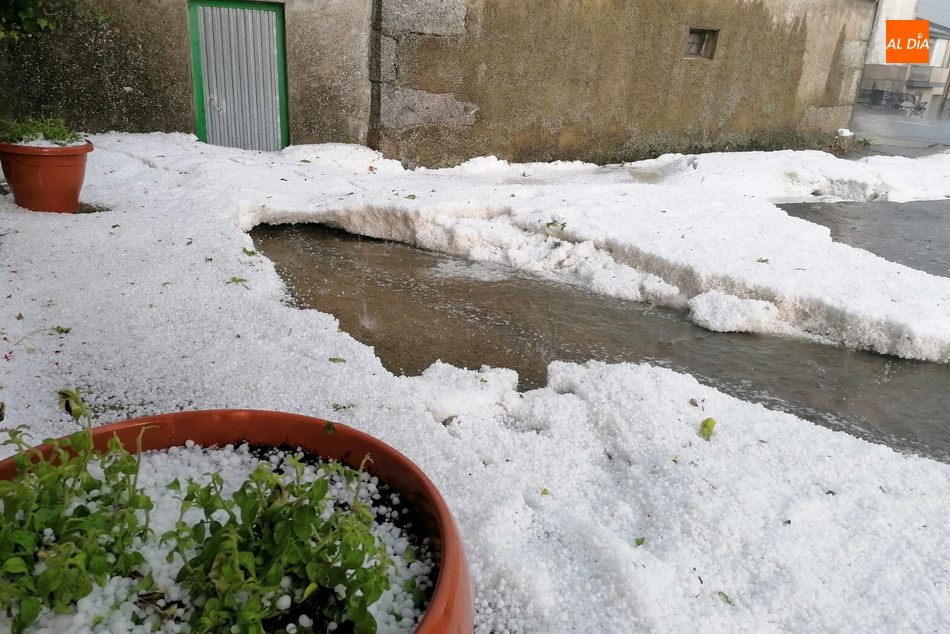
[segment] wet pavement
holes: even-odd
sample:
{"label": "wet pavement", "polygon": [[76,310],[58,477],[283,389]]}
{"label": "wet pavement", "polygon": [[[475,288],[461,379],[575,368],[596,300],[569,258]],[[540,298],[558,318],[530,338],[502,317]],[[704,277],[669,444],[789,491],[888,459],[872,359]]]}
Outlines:
{"label": "wet pavement", "polygon": [[861,138],[867,138],[872,144],[858,155],[893,155],[917,157],[950,150],[950,120],[939,121],[888,113],[880,109],[856,106],[851,124],[851,130]]}
{"label": "wet pavement", "polygon": [[[395,243],[362,238],[316,225],[258,227],[251,234],[259,250],[273,261],[301,307],[314,308],[337,316],[342,330],[374,349],[386,367],[397,374],[418,374],[436,360],[475,369],[485,365],[513,368],[519,373],[521,390],[545,385],[546,365],[553,360],[577,361],[646,362],[695,375],[701,382],[748,401],[756,402],[866,439],[950,462],[950,365],[916,362],[777,337],[709,332],[691,324],[677,311],[608,298],[570,286],[530,277],[507,268],[480,264]],[[945,251],[924,251],[922,258],[936,266],[946,261]],[[830,215],[828,209],[801,212]]]}
{"label": "wet pavement", "polygon": [[830,228],[833,240],[869,251],[885,259],[940,276],[950,277],[950,200],[913,202],[901,204],[881,201],[870,203],[812,203],[779,205],[789,214]]}

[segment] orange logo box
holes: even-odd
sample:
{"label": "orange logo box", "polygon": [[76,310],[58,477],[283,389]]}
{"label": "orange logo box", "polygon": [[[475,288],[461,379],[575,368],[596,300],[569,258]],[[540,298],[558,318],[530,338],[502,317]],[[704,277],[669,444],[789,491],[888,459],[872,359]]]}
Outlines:
{"label": "orange logo box", "polygon": [[886,46],[885,55],[887,64],[928,64],[930,60],[929,31],[929,20],[886,20]]}

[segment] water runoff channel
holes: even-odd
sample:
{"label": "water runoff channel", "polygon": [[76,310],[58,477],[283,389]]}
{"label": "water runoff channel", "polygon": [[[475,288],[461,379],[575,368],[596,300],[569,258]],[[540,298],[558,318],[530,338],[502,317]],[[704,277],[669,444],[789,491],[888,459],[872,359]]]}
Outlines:
{"label": "water runoff channel", "polygon": [[[577,287],[537,278],[505,267],[482,264],[397,243],[364,238],[319,225],[284,225],[256,227],[251,234],[258,249],[273,261],[300,306],[334,314],[345,332],[373,348],[392,373],[416,375],[438,360],[461,367],[505,367],[517,370],[522,391],[546,385],[546,365],[552,361],[644,362],[694,375],[699,381],[734,396],[900,450],[950,462],[950,365],[902,359],[773,336],[710,332],[691,324],[680,311],[604,297]],[[901,263],[941,276],[950,276],[950,200],[902,205],[883,202],[785,205],[786,212],[830,227],[833,238]]]}

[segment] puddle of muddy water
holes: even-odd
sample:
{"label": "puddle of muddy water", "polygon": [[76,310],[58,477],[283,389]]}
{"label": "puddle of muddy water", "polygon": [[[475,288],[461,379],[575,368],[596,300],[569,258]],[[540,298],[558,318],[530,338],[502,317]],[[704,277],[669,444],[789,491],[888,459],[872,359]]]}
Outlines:
{"label": "puddle of muddy water", "polygon": [[680,312],[602,297],[578,288],[532,278],[506,268],[480,264],[395,243],[361,238],[316,225],[260,226],[251,233],[257,248],[273,261],[300,305],[336,315],[342,330],[375,349],[386,368],[398,374],[416,375],[437,360],[474,370],[484,365],[517,369],[522,390],[545,385],[547,364],[552,361],[646,362],[693,374],[702,382],[726,393],[894,447],[950,462],[950,366],[903,360],[776,337],[713,333],[690,324]]}

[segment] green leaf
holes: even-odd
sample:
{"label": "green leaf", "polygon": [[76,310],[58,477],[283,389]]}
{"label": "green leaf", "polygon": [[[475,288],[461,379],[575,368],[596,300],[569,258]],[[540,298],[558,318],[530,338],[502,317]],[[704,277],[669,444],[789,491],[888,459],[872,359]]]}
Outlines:
{"label": "green leaf", "polygon": [[249,249],[245,247],[242,247],[242,252],[245,256],[252,257],[257,255],[257,251],[252,249]]}
{"label": "green leaf", "polygon": [[232,276],[228,282],[226,283],[229,284],[235,284],[233,285],[243,284],[247,282],[248,281],[244,278],[236,276]]}
{"label": "green leaf", "polygon": [[236,492],[234,498],[238,505],[241,512],[241,519],[243,523],[248,524],[252,523],[257,519],[260,508],[260,500],[254,495],[243,495],[239,501],[238,491]]}
{"label": "green leaf", "polygon": [[16,618],[18,625],[25,627],[33,623],[38,617],[41,611],[42,605],[39,598],[32,596],[21,599],[19,606],[19,613]]}
{"label": "green leaf", "polygon": [[90,416],[90,410],[83,400],[79,388],[74,389],[64,388],[58,392],[59,402],[59,408],[68,414],[77,421],[81,418]]}
{"label": "green leaf", "polygon": [[730,597],[726,593],[722,591],[718,591],[717,594],[722,601],[728,605],[732,606],[734,604],[733,603]]}
{"label": "green leaf", "polygon": [[769,263],[769,259],[767,258],[759,258],[755,261],[757,261],[757,263]]}
{"label": "green leaf", "polygon": [[252,576],[256,576],[256,567],[253,553],[244,551],[246,552],[238,552],[238,563]]}
{"label": "green leaf", "polygon": [[330,357],[328,360],[333,363],[342,364],[342,363],[346,363],[346,359],[341,357]]}
{"label": "green leaf", "polygon": [[190,531],[191,535],[191,539],[196,543],[203,543],[206,537],[207,533],[207,525],[203,522],[198,522],[192,526]]}
{"label": "green leaf", "polygon": [[699,428],[699,436],[705,440],[709,442],[716,426],[716,421],[711,417],[703,420]]}
{"label": "green leaf", "polygon": [[13,574],[23,574],[28,572],[28,568],[26,563],[21,557],[10,557],[5,561],[2,569],[4,573]]}
{"label": "green leaf", "polygon": [[634,541],[636,547],[639,547],[645,544],[647,538],[643,537],[636,537]]}
{"label": "green leaf", "polygon": [[39,594],[44,597],[47,597],[56,591],[62,583],[63,577],[50,570],[46,570],[37,579],[36,587]]}
{"label": "green leaf", "polygon": [[[321,478],[313,481],[307,495],[310,504],[315,505],[324,499],[329,490],[329,481],[325,478]],[[328,422],[328,426],[333,424]]]}
{"label": "green leaf", "polygon": [[68,437],[68,443],[71,448],[78,453],[90,452],[93,446],[93,443],[91,433],[87,432],[78,432]]}
{"label": "green leaf", "polygon": [[111,566],[104,555],[98,554],[89,559],[88,569],[94,576],[105,575],[110,572]]}
{"label": "green leaf", "polygon": [[70,332],[72,328],[60,326],[56,326],[55,325],[54,330],[57,334],[66,334]]}
{"label": "green leaf", "polygon": [[39,536],[35,533],[28,530],[19,529],[12,532],[9,539],[15,544],[21,547],[24,551],[32,553],[36,548],[39,541]]}

